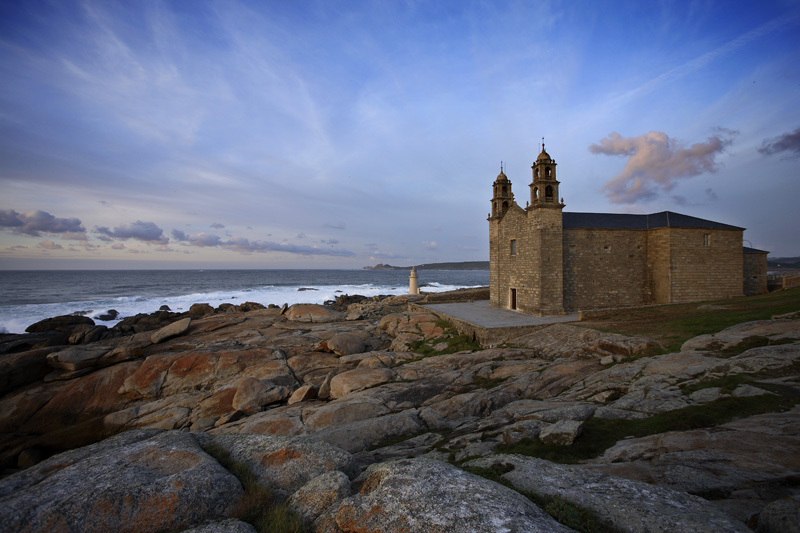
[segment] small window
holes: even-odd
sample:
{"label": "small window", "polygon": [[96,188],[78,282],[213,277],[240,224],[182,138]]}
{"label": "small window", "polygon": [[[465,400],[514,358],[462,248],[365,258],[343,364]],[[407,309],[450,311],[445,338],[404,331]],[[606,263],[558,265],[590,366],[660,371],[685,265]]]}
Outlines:
{"label": "small window", "polygon": [[550,167],[546,167],[545,173],[547,178],[551,176],[551,169]]}
{"label": "small window", "polygon": [[710,246],[711,239],[711,235],[709,234],[704,234],[704,246]]}
{"label": "small window", "polygon": [[537,167],[535,170],[535,177],[538,178],[539,176],[539,170]]}
{"label": "small window", "polygon": [[612,249],[611,245],[604,245],[604,252],[607,253],[611,253]]}
{"label": "small window", "polygon": [[546,200],[551,201],[552,201],[553,195],[553,187],[548,185],[545,189],[545,194]]}
{"label": "small window", "polygon": [[516,239],[512,239],[510,242],[510,253],[512,256],[517,254],[517,243]]}

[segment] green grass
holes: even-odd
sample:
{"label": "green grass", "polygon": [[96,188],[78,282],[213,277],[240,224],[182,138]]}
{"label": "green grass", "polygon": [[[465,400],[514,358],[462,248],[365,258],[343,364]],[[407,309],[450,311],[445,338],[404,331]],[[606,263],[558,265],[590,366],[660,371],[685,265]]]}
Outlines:
{"label": "green grass", "polygon": [[[698,335],[716,333],[728,327],[745,322],[770,319],[772,316],[795,313],[794,319],[800,317],[800,287],[757,296],[736,298],[718,301],[643,307],[607,311],[587,321],[585,325],[604,331],[630,335],[642,336],[656,340],[664,347],[664,353],[678,351],[683,342]],[[726,308],[702,308],[710,304],[716,307],[721,306]]]}
{"label": "green grass", "polygon": [[204,448],[207,453],[213,457],[239,480],[243,488],[244,492],[234,511],[233,516],[252,525],[259,533],[300,533],[305,531],[301,519],[284,504],[277,503],[273,494],[265,487],[259,483],[255,475],[245,463],[232,460],[228,451],[221,446],[213,444]]}
{"label": "green grass", "polygon": [[518,454],[536,457],[559,463],[574,463],[599,456],[618,441],[627,437],[640,437],[672,431],[682,431],[712,427],[740,418],[764,413],[785,411],[800,403],[800,398],[795,390],[789,387],[758,385],[770,389],[778,395],[769,394],[740,398],[726,397],[698,406],[693,406],[657,414],[643,419],[629,420],[592,418],[585,422],[582,435],[570,446],[547,445],[538,440],[534,441],[527,439],[508,445],[502,445],[497,448],[498,453]]}
{"label": "green grass", "polygon": [[571,503],[557,496],[542,496],[529,491],[518,490],[501,475],[514,470],[513,464],[497,462],[488,468],[469,466],[460,466],[463,470],[496,482],[522,494],[561,524],[580,532],[587,533],[610,533],[616,531],[613,527],[602,520],[592,511]]}

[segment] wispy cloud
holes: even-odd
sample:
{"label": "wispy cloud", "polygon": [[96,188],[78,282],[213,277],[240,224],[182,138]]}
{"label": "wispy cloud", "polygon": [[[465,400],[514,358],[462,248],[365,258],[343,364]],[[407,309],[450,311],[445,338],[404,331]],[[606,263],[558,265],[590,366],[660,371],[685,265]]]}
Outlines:
{"label": "wispy cloud", "polygon": [[[318,255],[348,257],[356,255],[352,251],[334,249],[330,247],[322,247],[265,241],[251,240],[240,237],[234,237],[224,241],[217,235],[201,233],[194,235],[188,235],[184,232],[179,230],[173,230],[172,235],[175,240],[194,247],[215,247],[246,254],[272,252],[282,252],[299,255]],[[339,242],[331,240],[326,243],[332,245]]]}
{"label": "wispy cloud", "polygon": [[737,132],[719,129],[704,142],[685,147],[681,142],[670,138],[666,133],[654,131],[635,137],[622,137],[619,133],[613,132],[599,142],[589,146],[589,151],[595,154],[622,156],[629,158],[622,172],[607,182],[602,188],[611,202],[625,204],[651,200],[658,196],[658,190],[669,191],[674,187],[678,180],[692,177],[708,172],[715,172],[718,167],[716,156],[732,143],[732,138]]}
{"label": "wispy cloud", "polygon": [[610,106],[619,106],[631,100],[645,95],[706,67],[714,61],[760,38],[787,27],[798,24],[800,17],[797,12],[777,17],[710,51],[683,64],[673,68],[637,87],[609,101]]}

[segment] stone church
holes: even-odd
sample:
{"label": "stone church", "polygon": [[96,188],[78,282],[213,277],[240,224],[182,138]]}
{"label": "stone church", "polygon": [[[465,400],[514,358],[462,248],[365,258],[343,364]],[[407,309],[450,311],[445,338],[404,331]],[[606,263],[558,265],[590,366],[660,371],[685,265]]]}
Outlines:
{"label": "stone church", "polygon": [[688,302],[735,297],[766,292],[766,252],[743,247],[743,228],[667,211],[648,215],[564,212],[564,199],[560,199],[555,160],[545,151],[543,143],[541,152],[532,166],[533,176],[529,200],[524,208],[517,204],[512,193],[512,184],[502,170],[494,182],[490,216],[490,300],[492,306],[517,310],[536,315],[557,315],[580,310]]}

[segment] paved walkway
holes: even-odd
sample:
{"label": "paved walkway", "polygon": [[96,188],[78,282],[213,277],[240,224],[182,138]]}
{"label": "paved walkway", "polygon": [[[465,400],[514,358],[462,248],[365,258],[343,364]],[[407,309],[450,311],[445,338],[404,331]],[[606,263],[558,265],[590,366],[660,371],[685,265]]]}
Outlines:
{"label": "paved walkway", "polygon": [[453,317],[470,323],[483,328],[501,328],[521,326],[532,326],[566,322],[573,322],[578,321],[577,312],[565,315],[540,317],[500,308],[491,307],[488,300],[480,300],[471,302],[457,303],[427,304],[416,304],[421,306]]}

